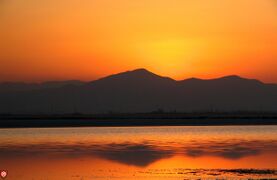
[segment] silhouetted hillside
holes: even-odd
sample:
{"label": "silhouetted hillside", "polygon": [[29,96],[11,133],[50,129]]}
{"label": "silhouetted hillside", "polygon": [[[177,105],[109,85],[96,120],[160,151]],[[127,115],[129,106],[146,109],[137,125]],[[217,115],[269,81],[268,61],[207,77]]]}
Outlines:
{"label": "silhouetted hillside", "polygon": [[71,86],[82,85],[83,83],[83,82],[75,80],[70,80],[72,81],[49,81],[42,83],[31,83],[31,84],[20,82],[9,82],[1,83],[0,86],[0,92],[4,92],[21,91],[26,91],[44,89],[53,88],[57,88],[65,86]]}
{"label": "silhouetted hillside", "polygon": [[229,76],[221,78],[208,80],[203,80],[194,78],[180,81],[176,81],[166,77],[162,77],[152,73],[144,69],[138,69],[133,71],[129,71],[109,76],[92,82],[84,83],[78,81],[74,81],[54,83],[47,83],[42,85],[26,84],[0,84],[0,113],[23,114],[51,114],[80,113],[87,114],[110,113],[125,113],[150,112],[160,110],[171,112],[217,111],[277,111],[277,85],[263,83],[257,80],[247,79],[236,76]]}

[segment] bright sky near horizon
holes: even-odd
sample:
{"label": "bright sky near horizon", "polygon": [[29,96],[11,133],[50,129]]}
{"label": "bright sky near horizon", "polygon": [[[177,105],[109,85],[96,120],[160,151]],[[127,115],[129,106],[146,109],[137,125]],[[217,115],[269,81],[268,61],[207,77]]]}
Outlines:
{"label": "bright sky near horizon", "polygon": [[183,79],[191,77],[212,78],[234,74],[250,78],[255,78],[267,82],[277,82],[277,0],[127,0],[0,0],[0,81],[25,81],[29,82],[51,80],[66,80],[70,79],[91,80],[114,73],[139,68],[145,68],[158,74],[176,79]]}

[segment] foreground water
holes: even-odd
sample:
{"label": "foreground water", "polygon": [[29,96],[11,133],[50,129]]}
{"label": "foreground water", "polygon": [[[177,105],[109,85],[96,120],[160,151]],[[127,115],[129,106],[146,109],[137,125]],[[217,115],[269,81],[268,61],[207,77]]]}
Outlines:
{"label": "foreground water", "polygon": [[151,180],[156,179],[176,180],[191,179],[246,179],[277,178],[277,126],[210,126],[208,127],[118,127],[84,128],[49,128],[41,129],[37,128],[23,129],[0,129],[0,169],[9,171],[6,179],[16,180],[47,179],[51,180],[86,179],[118,179],[122,180],[141,179]]}

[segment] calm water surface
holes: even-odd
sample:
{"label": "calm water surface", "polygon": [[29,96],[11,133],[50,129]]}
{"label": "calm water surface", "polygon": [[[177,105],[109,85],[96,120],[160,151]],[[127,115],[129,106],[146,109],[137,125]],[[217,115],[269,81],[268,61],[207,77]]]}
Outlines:
{"label": "calm water surface", "polygon": [[21,129],[0,129],[0,169],[9,170],[7,179],[16,180],[47,179],[51,180],[84,179],[118,179],[122,180],[141,179],[151,180],[156,179],[178,180],[189,179],[220,179],[277,178],[277,126],[210,126],[208,127],[111,127],[89,128],[47,128],[41,129],[37,128]]}

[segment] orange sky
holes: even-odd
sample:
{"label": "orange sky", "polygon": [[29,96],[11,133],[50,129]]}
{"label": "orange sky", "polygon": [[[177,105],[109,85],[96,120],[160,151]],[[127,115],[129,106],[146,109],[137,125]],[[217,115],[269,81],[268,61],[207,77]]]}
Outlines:
{"label": "orange sky", "polygon": [[0,81],[25,81],[29,82],[51,80],[66,80],[70,79],[91,80],[107,75],[118,72],[142,67],[159,74],[177,79],[182,79],[190,77],[211,78],[233,74],[251,78],[255,78],[268,82],[277,82],[277,0],[152,0],[38,0],[0,0]]}

